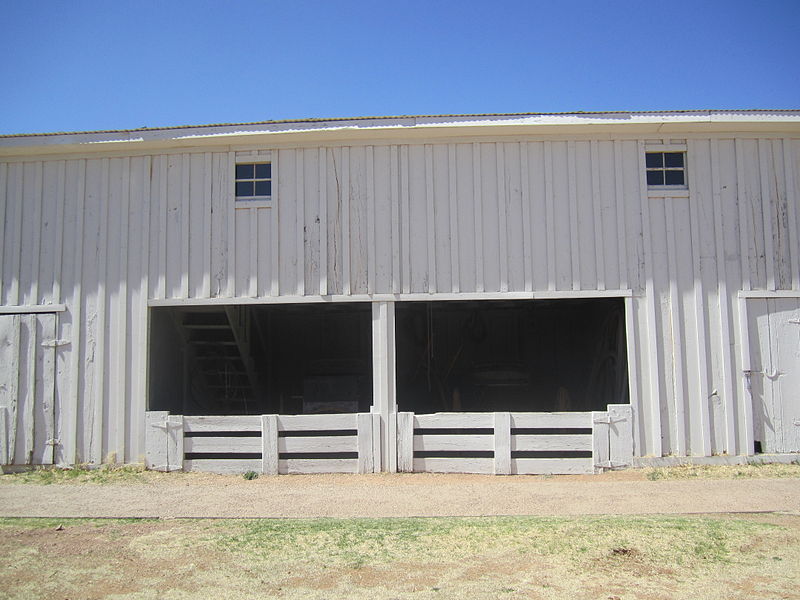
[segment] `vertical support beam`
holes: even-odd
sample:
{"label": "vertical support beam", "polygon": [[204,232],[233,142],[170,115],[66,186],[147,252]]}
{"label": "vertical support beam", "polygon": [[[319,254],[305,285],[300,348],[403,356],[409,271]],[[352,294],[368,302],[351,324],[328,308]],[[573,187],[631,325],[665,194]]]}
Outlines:
{"label": "vertical support beam", "polygon": [[183,471],[184,449],[184,438],[183,415],[171,415],[167,417],[166,427],[167,437],[167,471]]}
{"label": "vertical support beam", "polygon": [[397,468],[396,418],[392,418],[397,411],[396,396],[395,352],[395,302],[373,302],[372,308],[373,376],[373,403],[371,412],[380,416],[380,466],[382,471],[395,472]]}
{"label": "vertical support beam", "polygon": [[631,466],[633,457],[632,418],[633,413],[631,405],[621,404],[608,404],[609,430],[609,459],[612,466]]}
{"label": "vertical support beam", "polygon": [[752,391],[750,378],[752,369],[749,325],[747,313],[747,299],[739,296],[738,300],[740,335],[740,345],[742,376],[741,381],[742,414],[740,425],[743,435],[743,446],[739,448],[739,454],[751,456],[754,452],[754,429],[753,412]]}
{"label": "vertical support beam", "polygon": [[262,435],[262,473],[266,475],[277,475],[279,454],[278,447],[278,430],[277,415],[261,415]]}
{"label": "vertical support beam", "polygon": [[373,417],[372,413],[359,413],[357,416],[357,435],[358,461],[357,472],[361,474],[374,472],[374,456],[372,439],[373,435],[372,423]]}
{"label": "vertical support beam", "polygon": [[609,464],[610,458],[609,435],[609,421],[607,412],[592,411],[592,458],[593,468],[595,472],[602,472],[602,469]]}
{"label": "vertical support beam", "polygon": [[168,411],[147,411],[145,415],[146,422],[145,433],[145,465],[147,469],[158,470],[166,470],[168,464],[167,451],[167,430],[165,426],[169,415]]}
{"label": "vertical support beam", "polygon": [[494,473],[497,475],[506,475],[511,474],[511,426],[510,413],[506,412],[494,413]]}
{"label": "vertical support beam", "polygon": [[[626,334],[626,343],[628,375],[629,399],[630,404],[633,414],[640,414],[641,407],[639,393],[640,386],[639,375],[639,365],[638,344],[636,344],[636,320],[633,307],[634,298],[630,297],[624,298],[625,308]],[[641,451],[642,443],[641,433],[638,430],[637,424],[632,418],[632,425],[638,449],[640,454],[645,454]]]}
{"label": "vertical support beam", "polygon": [[398,472],[413,472],[413,459],[414,413],[408,412],[397,412],[397,468]]}

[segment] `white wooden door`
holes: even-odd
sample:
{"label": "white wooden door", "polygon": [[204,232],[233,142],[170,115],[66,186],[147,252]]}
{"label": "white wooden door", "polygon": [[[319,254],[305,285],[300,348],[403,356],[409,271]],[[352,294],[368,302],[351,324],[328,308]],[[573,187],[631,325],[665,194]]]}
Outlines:
{"label": "white wooden door", "polygon": [[55,423],[54,405],[55,357],[55,314],[49,313],[34,314],[14,314],[0,315],[0,464],[53,464]]}
{"label": "white wooden door", "polygon": [[795,298],[749,299],[747,308],[751,346],[751,369],[750,380],[754,417],[754,439],[761,442],[763,452],[782,453],[800,452],[800,299]]}

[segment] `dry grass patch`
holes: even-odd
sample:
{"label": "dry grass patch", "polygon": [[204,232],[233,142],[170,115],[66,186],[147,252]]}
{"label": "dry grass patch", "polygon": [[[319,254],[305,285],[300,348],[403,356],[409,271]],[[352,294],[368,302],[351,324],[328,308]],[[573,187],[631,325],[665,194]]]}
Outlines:
{"label": "dry grass patch", "polygon": [[377,600],[396,598],[663,598],[797,598],[796,577],[800,563],[800,517],[761,515],[750,518],[633,517],[555,518],[511,517],[491,518],[239,520],[92,520],[0,519],[0,597],[33,599],[94,598],[140,599],[159,598],[349,598]]}
{"label": "dry grass patch", "polygon": [[670,467],[645,468],[643,471],[648,480],[693,479],[738,479],[761,478],[800,478],[800,466],[797,462],[789,464],[755,462],[747,465],[686,465]]}

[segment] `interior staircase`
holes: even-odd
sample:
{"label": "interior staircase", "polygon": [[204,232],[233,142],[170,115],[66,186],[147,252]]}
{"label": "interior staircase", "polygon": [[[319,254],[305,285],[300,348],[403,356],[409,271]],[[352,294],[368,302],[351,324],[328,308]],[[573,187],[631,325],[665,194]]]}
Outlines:
{"label": "interior staircase", "polygon": [[252,354],[250,335],[250,315],[245,306],[228,307],[195,307],[183,309],[175,313],[178,327],[187,349],[186,358],[186,371],[189,384],[188,395],[195,407],[209,414],[257,414],[259,405],[259,381]]}

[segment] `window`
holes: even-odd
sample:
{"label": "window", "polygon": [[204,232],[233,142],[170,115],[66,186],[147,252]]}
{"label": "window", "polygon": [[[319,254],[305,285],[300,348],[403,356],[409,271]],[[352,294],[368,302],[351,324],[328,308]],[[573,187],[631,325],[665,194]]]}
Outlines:
{"label": "window", "polygon": [[645,152],[647,186],[686,186],[685,165],[685,152]]}
{"label": "window", "polygon": [[271,163],[267,162],[263,163],[238,163],[235,167],[235,193],[236,201],[261,200],[270,200],[272,195],[272,174]]}

